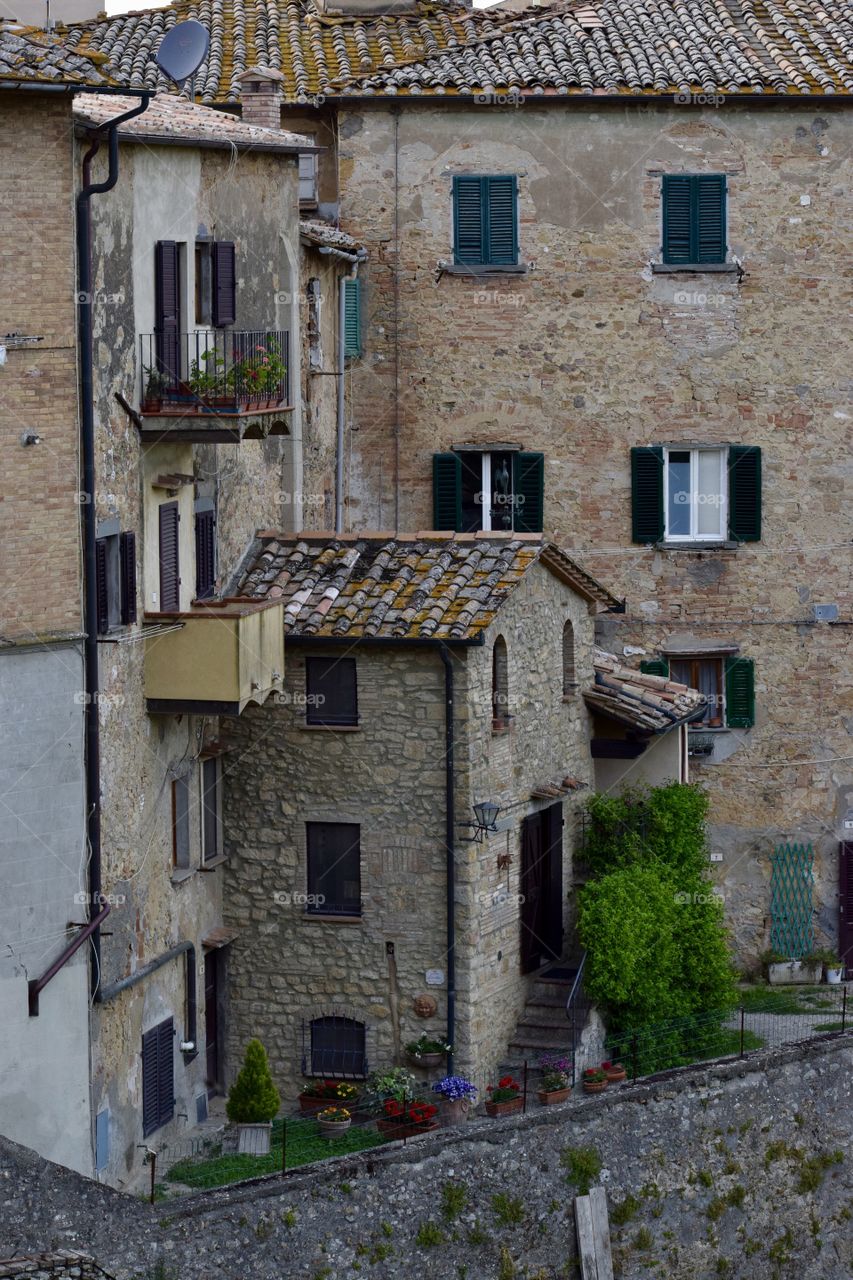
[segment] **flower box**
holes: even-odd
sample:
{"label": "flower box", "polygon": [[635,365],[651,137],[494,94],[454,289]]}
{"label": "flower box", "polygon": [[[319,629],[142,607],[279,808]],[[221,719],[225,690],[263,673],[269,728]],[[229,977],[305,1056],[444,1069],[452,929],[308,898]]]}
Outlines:
{"label": "flower box", "polygon": [[438,1125],[438,1121],[431,1121],[423,1123],[405,1122],[401,1119],[380,1117],[376,1119],[377,1130],[385,1141],[392,1141],[413,1138],[436,1129]]}
{"label": "flower box", "polygon": [[570,1096],[572,1091],[571,1086],[562,1089],[549,1091],[542,1089],[537,1090],[537,1098],[542,1105],[554,1105],[563,1102]]}
{"label": "flower box", "polygon": [[484,1105],[487,1114],[492,1117],[498,1117],[518,1112],[522,1110],[524,1101],[523,1097],[520,1095],[509,1100],[498,1102],[487,1100]]}
{"label": "flower box", "polygon": [[240,1123],[236,1125],[238,1140],[237,1147],[238,1153],[257,1156],[268,1155],[270,1151],[272,1125],[270,1121],[265,1123]]}
{"label": "flower box", "polygon": [[603,1069],[608,1083],[619,1083],[627,1080],[627,1073],[625,1067],[620,1063],[601,1064]]}
{"label": "flower box", "polygon": [[768,964],[768,980],[770,985],[815,985],[821,981],[823,967],[821,962],[809,962],[802,960],[791,960],[783,962]]}
{"label": "flower box", "polygon": [[603,1092],[607,1087],[607,1079],[602,1081],[586,1080],[583,1081],[583,1092],[589,1094],[598,1094]]}

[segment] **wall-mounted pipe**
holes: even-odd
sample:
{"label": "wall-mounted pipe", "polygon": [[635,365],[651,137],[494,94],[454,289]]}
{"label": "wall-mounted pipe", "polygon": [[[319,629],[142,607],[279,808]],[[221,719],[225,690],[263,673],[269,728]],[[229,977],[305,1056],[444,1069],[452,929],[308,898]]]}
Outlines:
{"label": "wall-mounted pipe", "polygon": [[83,944],[99,927],[111,910],[110,903],[104,903],[101,908],[69,943],[40,978],[28,980],[28,995],[29,1017],[39,1017],[39,997],[41,992]]}
{"label": "wall-mounted pipe", "polygon": [[453,1048],[455,1040],[456,980],[455,951],[455,774],[454,757],[455,745],[454,722],[454,677],[451,654],[443,643],[439,650],[444,668],[445,686],[445,841],[446,863],[447,1009],[447,1041],[452,1046],[447,1056],[447,1075],[453,1075]]}
{"label": "wall-mounted pipe", "polygon": [[171,948],[130,975],[105,986],[100,986],[95,998],[97,1003],[104,1003],[114,998],[122,992],[134,986],[177,957],[186,954],[186,1033],[183,1041],[192,1043],[194,1049],[183,1051],[185,1059],[191,1060],[198,1055],[197,1023],[196,951],[194,945],[187,940]]}
{"label": "wall-mounted pipe", "polygon": [[342,276],[339,281],[337,408],[335,472],[335,533],[344,533],[344,460],[345,438],[345,382],[346,342],[345,338],[346,318],[346,281],[357,279],[358,266],[368,255],[363,251],[355,255],[344,254],[341,250],[328,250],[347,259],[353,264],[349,276]]}

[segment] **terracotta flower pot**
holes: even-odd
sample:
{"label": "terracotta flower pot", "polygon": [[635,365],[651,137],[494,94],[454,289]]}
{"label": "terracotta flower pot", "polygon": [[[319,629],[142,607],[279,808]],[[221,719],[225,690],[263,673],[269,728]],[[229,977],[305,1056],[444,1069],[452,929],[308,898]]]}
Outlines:
{"label": "terracotta flower pot", "polygon": [[562,1089],[549,1091],[543,1090],[537,1090],[537,1098],[542,1105],[553,1105],[565,1101],[571,1094],[571,1086]]}
{"label": "terracotta flower pot", "polygon": [[305,1093],[301,1093],[298,1098],[300,1111],[304,1113],[313,1113],[323,1109],[330,1104],[330,1099],[313,1096]]}
{"label": "terracotta flower pot", "polygon": [[433,1130],[438,1127],[438,1122],[434,1120],[423,1124],[416,1124],[395,1118],[376,1118],[377,1129],[385,1141],[392,1141],[412,1138]]}
{"label": "terracotta flower pot", "polygon": [[324,1120],[318,1117],[317,1122],[321,1136],[329,1138],[333,1138],[341,1135],[349,1129],[352,1123],[351,1119],[336,1121]]}
{"label": "terracotta flower pot", "polygon": [[524,1099],[520,1094],[514,1098],[501,1102],[485,1101],[485,1108],[486,1112],[489,1116],[498,1117],[515,1113],[522,1110]]}
{"label": "terracotta flower pot", "polygon": [[606,1079],[602,1081],[586,1080],[583,1081],[583,1092],[590,1094],[599,1094],[605,1091],[608,1083]]}
{"label": "terracotta flower pot", "polygon": [[465,1098],[453,1099],[441,1098],[439,1112],[439,1122],[441,1127],[452,1127],[467,1121],[470,1109],[469,1100]]}
{"label": "terracotta flower pot", "polygon": [[407,1058],[410,1063],[416,1067],[429,1068],[434,1068],[442,1065],[446,1054],[439,1052],[434,1053],[426,1053],[419,1056],[407,1053]]}
{"label": "terracotta flower pot", "polygon": [[608,1083],[618,1083],[627,1080],[627,1072],[623,1065],[615,1066],[605,1069],[606,1078]]}

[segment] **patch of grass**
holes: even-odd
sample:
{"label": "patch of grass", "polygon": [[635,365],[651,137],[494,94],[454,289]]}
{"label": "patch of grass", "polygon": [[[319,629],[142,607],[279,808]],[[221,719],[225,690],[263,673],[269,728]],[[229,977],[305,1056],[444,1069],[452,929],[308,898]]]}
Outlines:
{"label": "patch of grass", "polygon": [[441,1199],[441,1209],[442,1215],[447,1222],[452,1222],[463,1212],[468,1203],[468,1189],[465,1183],[449,1180],[443,1184]]}
{"label": "patch of grass", "polygon": [[836,1021],[833,1021],[815,1024],[812,1030],[825,1032],[840,1031],[846,1026],[840,1019]]}
{"label": "patch of grass", "polygon": [[387,1238],[392,1238],[394,1231],[392,1224],[387,1221],[381,1221],[380,1228],[383,1234]]}
{"label": "patch of grass", "polygon": [[297,1225],[298,1217],[296,1210],[292,1208],[290,1208],[281,1213],[281,1219],[284,1225],[291,1229]]}
{"label": "patch of grass", "polygon": [[[221,1186],[245,1179],[279,1171],[282,1166],[282,1121],[273,1121],[272,1146],[268,1156],[222,1155],[211,1158],[192,1158],[177,1162],[166,1174],[166,1180],[201,1189]],[[357,1125],[333,1140],[320,1137],[315,1119],[287,1119],[287,1169],[326,1159],[330,1157],[368,1149],[382,1144],[382,1137],[372,1126]],[[340,1190],[352,1189],[349,1183],[343,1183]]]}
{"label": "patch of grass", "polygon": [[697,1176],[699,1181],[703,1187],[710,1188],[713,1184],[713,1177],[709,1170],[700,1170]]}
{"label": "patch of grass", "polygon": [[272,1223],[269,1219],[263,1218],[256,1224],[255,1233],[258,1240],[264,1241],[268,1239],[272,1236],[274,1228]]}
{"label": "patch of grass", "polygon": [[751,1118],[746,1120],[740,1125],[739,1130],[740,1135],[742,1136],[746,1134],[752,1127],[754,1122]]}
{"label": "patch of grass", "polygon": [[768,1251],[768,1257],[773,1263],[784,1264],[790,1260],[790,1252],[793,1248],[794,1244],[794,1238],[790,1229],[787,1229],[784,1234],[775,1241]]}
{"label": "patch of grass", "polygon": [[801,1014],[810,1008],[819,1007],[825,1002],[826,996],[820,989],[800,986],[774,987],[764,984],[759,984],[739,990],[738,995],[738,1003],[749,1013],[768,1013],[780,1015],[792,1015]]}
{"label": "patch of grass", "polygon": [[592,1184],[599,1176],[602,1166],[600,1157],[595,1147],[566,1147],[561,1154],[560,1160],[562,1167],[567,1170],[567,1180],[569,1184],[577,1188],[578,1194],[583,1195],[588,1194]]}
{"label": "patch of grass", "polygon": [[716,1222],[722,1215],[726,1207],[726,1201],[720,1196],[714,1196],[706,1208],[706,1213],[708,1217],[712,1222]]}
{"label": "patch of grass", "polygon": [[427,1220],[421,1223],[415,1238],[418,1245],[423,1248],[429,1248],[436,1247],[445,1243],[445,1236],[438,1224],[431,1220]]}
{"label": "patch of grass", "polygon": [[635,1217],[641,1206],[639,1200],[629,1193],[623,1200],[612,1208],[609,1215],[611,1224],[615,1226],[621,1226],[632,1220]]}
{"label": "patch of grass", "polygon": [[651,1231],[645,1227],[641,1227],[634,1240],[634,1245],[637,1250],[644,1252],[649,1251],[652,1247],[654,1242]]}
{"label": "patch of grass", "polygon": [[771,1164],[780,1159],[785,1157],[788,1153],[788,1148],[786,1143],[780,1140],[768,1144],[764,1157],[764,1164],[765,1168],[769,1168]]}
{"label": "patch of grass", "polygon": [[828,1169],[843,1162],[843,1153],[839,1150],[831,1152],[824,1152],[803,1162],[800,1168],[797,1186],[797,1190],[801,1195],[818,1190]]}
{"label": "patch of grass", "polygon": [[486,1244],[489,1238],[487,1233],[477,1221],[469,1230],[467,1234],[468,1243],[475,1246],[480,1246]]}
{"label": "patch of grass", "polygon": [[728,1277],[731,1273],[731,1263],[726,1259],[722,1257],[718,1257],[716,1265],[716,1275],[720,1277]]}
{"label": "patch of grass", "polygon": [[738,1185],[729,1190],[725,1198],[726,1202],[730,1207],[742,1209],[745,1199],[746,1192],[744,1186]]}
{"label": "patch of grass", "polygon": [[731,1176],[741,1172],[741,1167],[731,1156],[726,1162],[724,1166],[724,1174]]}
{"label": "patch of grass", "polygon": [[502,1247],[500,1253],[500,1260],[497,1280],[515,1280],[516,1274],[516,1269],[509,1252],[506,1247]]}
{"label": "patch of grass", "polygon": [[348,1182],[342,1182],[339,1188],[342,1194],[348,1195],[353,1193],[353,1186]]}
{"label": "patch of grass", "polygon": [[493,1211],[499,1223],[505,1226],[516,1225],[524,1221],[525,1215],[524,1203],[521,1199],[511,1197],[504,1193],[498,1193],[493,1196],[491,1202]]}

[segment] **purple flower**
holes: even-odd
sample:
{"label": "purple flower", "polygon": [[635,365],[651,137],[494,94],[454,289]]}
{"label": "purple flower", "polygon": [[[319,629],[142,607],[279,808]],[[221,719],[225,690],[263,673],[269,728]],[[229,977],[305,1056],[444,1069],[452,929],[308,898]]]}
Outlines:
{"label": "purple flower", "polygon": [[447,1076],[432,1085],[432,1090],[442,1095],[449,1100],[472,1099],[477,1095],[477,1089],[474,1084],[462,1077],[456,1076]]}

